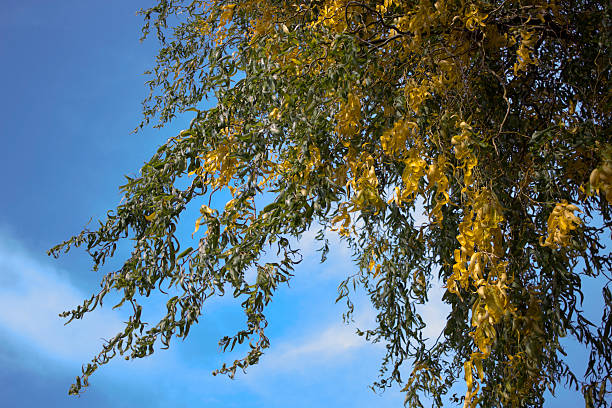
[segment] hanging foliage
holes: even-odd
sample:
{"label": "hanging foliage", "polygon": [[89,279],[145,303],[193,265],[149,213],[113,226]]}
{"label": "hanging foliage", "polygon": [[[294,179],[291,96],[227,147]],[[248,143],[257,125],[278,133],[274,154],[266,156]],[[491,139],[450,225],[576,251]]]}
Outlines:
{"label": "hanging foliage", "polygon": [[[94,230],[86,230],[50,251],[54,256],[75,246],[85,246],[97,271],[114,252],[119,240],[133,239],[132,255],[120,269],[105,274],[100,291],[64,317],[78,319],[97,307],[109,292],[119,291],[134,310],[124,330],[109,340],[69,391],[79,393],[91,374],[117,354],[133,359],[150,355],[157,343],[167,347],[173,337],[185,338],[202,312],[207,299],[231,289],[247,315],[244,330],[220,340],[223,350],[244,344],[246,356],[215,371],[231,375],[258,362],[267,347],[265,308],[279,285],[288,281],[301,255],[289,242],[316,227],[326,256],[326,233],[339,234],[353,249],[359,272],[340,284],[339,295],[353,311],[350,295],[354,283],[365,288],[378,312],[377,325],[362,332],[367,339],[387,343],[378,388],[401,384],[409,407],[421,406],[420,397],[430,397],[438,407],[457,379],[465,378],[464,407],[541,407],[545,390],[567,383],[583,392],[587,406],[605,406],[612,383],[612,297],[609,290],[611,258],[606,242],[611,227],[612,161],[610,70],[611,3],[598,0],[465,1],[461,0],[283,1],[159,0],[157,6],[143,11],[145,36],[153,29],[162,43],[144,107],[144,125],[157,116],[160,127],[186,110],[197,114],[188,129],[168,141],[122,189],[126,199]],[[424,324],[415,307],[428,302],[428,289],[437,278],[446,285],[443,300],[451,307],[444,331],[435,344],[426,346],[422,333]],[[138,299],[167,286],[180,293],[167,302],[167,315],[156,324],[145,328]],[[600,324],[589,322],[581,310],[583,278],[601,281],[605,307]],[[587,373],[572,373],[559,339],[572,336],[590,350]],[[201,208],[192,238],[176,236],[177,219],[189,205]],[[232,196],[223,207],[212,206],[219,194]],[[255,283],[244,277],[249,268],[258,271]],[[207,97],[216,99],[214,108],[203,109]],[[263,196],[271,203],[261,209],[256,205]],[[426,222],[415,220],[424,211]]]}

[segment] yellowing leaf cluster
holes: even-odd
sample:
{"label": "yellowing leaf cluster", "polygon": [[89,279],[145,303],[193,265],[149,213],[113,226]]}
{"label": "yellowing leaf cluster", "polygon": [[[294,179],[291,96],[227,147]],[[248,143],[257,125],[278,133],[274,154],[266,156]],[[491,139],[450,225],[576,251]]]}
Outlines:
{"label": "yellowing leaf cluster", "polygon": [[542,245],[551,247],[556,249],[571,246],[571,232],[580,226],[583,222],[573,213],[576,211],[580,211],[577,206],[570,204],[566,201],[556,204],[548,219],[548,235]]}
{"label": "yellowing leaf cluster", "polygon": [[605,196],[608,203],[612,205],[612,160],[606,160],[602,165],[592,171],[590,175],[589,181],[592,188],[598,193],[601,191]]}
{"label": "yellowing leaf cluster", "polygon": [[343,101],[341,108],[337,114],[336,117],[337,122],[336,131],[342,143],[348,147],[350,143],[350,139],[355,136],[356,136],[360,128],[361,110],[361,103],[359,98],[354,92],[349,93],[346,101]]}

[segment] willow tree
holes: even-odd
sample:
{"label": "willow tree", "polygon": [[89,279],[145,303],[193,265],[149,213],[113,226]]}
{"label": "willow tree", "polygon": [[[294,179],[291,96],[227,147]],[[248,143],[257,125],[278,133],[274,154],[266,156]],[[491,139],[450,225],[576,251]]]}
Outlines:
{"label": "willow tree", "polygon": [[[85,246],[97,271],[113,255],[120,240],[131,239],[132,254],[120,269],[106,272],[99,292],[62,316],[76,320],[97,307],[108,293],[118,290],[134,312],[123,330],[106,343],[69,391],[79,393],[91,374],[118,354],[128,359],[149,356],[157,345],[168,346],[173,337],[185,338],[202,312],[207,299],[231,290],[244,309],[246,324],[243,330],[219,340],[222,349],[244,346],[244,357],[215,371],[230,375],[259,361],[267,347],[265,308],[281,283],[288,282],[301,253],[294,243],[308,230],[317,229],[325,259],[328,234],[339,234],[354,250],[357,271],[338,286],[350,314],[353,283],[365,289],[378,313],[376,325],[361,332],[367,339],[387,344],[377,387],[401,384],[409,406],[421,406],[420,397],[430,397],[438,407],[455,382],[465,380],[464,407],[542,406],[544,391],[566,383],[583,393],[587,406],[605,406],[612,381],[612,297],[609,287],[612,258],[605,244],[611,226],[612,170],[610,67],[611,6],[603,0],[437,0],[326,0],[294,2],[279,0],[159,0],[155,7],[141,11],[145,19],[144,36],[153,31],[162,43],[144,106],[143,126],[156,117],[161,127],[179,113],[196,112],[189,128],[168,140],[124,187],[122,203],[94,230],[87,229],[49,251],[54,256],[75,246]],[[443,299],[451,310],[440,338],[433,345],[425,344],[416,305],[427,303],[432,280],[438,279],[446,285]],[[605,306],[600,324],[589,322],[581,310],[583,277],[598,277]],[[166,287],[177,294],[167,302],[167,315],[154,325],[145,327],[138,300]],[[560,338],[572,335],[590,351],[587,373],[574,373],[566,363]],[[201,208],[192,237],[175,235],[180,215],[189,205]],[[214,108],[204,109],[205,99],[215,98]],[[231,196],[224,205],[210,204]]]}

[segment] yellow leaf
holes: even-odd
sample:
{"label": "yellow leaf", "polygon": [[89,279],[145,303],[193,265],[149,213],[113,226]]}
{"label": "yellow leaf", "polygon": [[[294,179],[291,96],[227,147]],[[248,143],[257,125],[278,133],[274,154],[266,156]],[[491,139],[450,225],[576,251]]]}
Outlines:
{"label": "yellow leaf", "polygon": [[482,361],[480,358],[475,358],[474,360],[474,364],[476,367],[478,374],[479,377],[481,381],[484,380],[484,374],[483,370]]}
{"label": "yellow leaf", "polygon": [[381,270],[381,265],[377,264],[375,267],[375,272],[373,276],[376,277],[380,274]]}
{"label": "yellow leaf", "polygon": [[213,214],[214,210],[209,207],[206,205],[202,205],[200,211],[201,214],[204,215],[209,215],[209,216]]}
{"label": "yellow leaf", "polygon": [[202,217],[201,217],[197,219],[195,225],[195,229],[193,233],[192,234],[192,238],[194,234],[199,230],[201,223]]}
{"label": "yellow leaf", "polygon": [[236,6],[235,4],[230,4],[222,7],[223,11],[220,17],[219,26],[223,26],[228,22],[232,20],[233,16],[234,10]]}
{"label": "yellow leaf", "polygon": [[466,383],[468,389],[468,393],[472,393],[471,392],[473,385],[472,362],[467,360],[464,364],[464,372]]}

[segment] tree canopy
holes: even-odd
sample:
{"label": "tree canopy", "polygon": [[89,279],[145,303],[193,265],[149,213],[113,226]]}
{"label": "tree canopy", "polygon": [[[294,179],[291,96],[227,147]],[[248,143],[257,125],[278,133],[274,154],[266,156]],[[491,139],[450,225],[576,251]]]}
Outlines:
{"label": "tree canopy", "polygon": [[[408,406],[417,407],[426,396],[438,407],[455,382],[465,380],[467,395],[455,400],[467,407],[541,407],[545,391],[563,383],[583,392],[586,406],[605,406],[612,383],[611,255],[605,239],[611,230],[612,165],[610,69],[611,3],[600,0],[317,0],[292,2],[283,0],[159,0],[154,7],[142,10],[145,37],[154,32],[161,44],[144,109],[143,126],[156,118],[160,127],[180,113],[195,112],[190,127],[161,146],[153,157],[121,188],[125,199],[94,229],[87,229],[49,251],[54,256],[75,246],[85,246],[97,271],[115,252],[120,240],[131,242],[131,257],[117,270],[105,271],[100,291],[63,316],[71,322],[99,306],[106,295],[117,290],[134,310],[124,329],[106,343],[69,391],[78,394],[96,369],[118,354],[133,359],[150,355],[158,345],[169,346],[172,337],[186,338],[208,298],[231,291],[245,309],[245,328],[220,340],[223,350],[243,345],[246,355],[214,372],[232,375],[258,362],[271,342],[266,336],[266,308],[280,284],[288,282],[301,253],[294,243],[306,231],[318,228],[323,262],[329,251],[327,236],[338,233],[354,252],[356,272],[340,284],[338,300],[346,301],[350,318],[353,285],[364,288],[378,314],[376,324],[359,334],[387,345],[376,387],[402,386]],[[443,300],[451,307],[444,330],[432,346],[423,337],[424,323],[416,308],[428,302],[428,290],[437,278],[445,284]],[[144,326],[139,299],[169,288],[179,294],[167,302],[167,315],[154,325]],[[582,310],[581,280],[597,277],[605,306],[600,323],[589,321]],[[571,371],[560,341],[563,336],[573,336],[590,351],[586,374]],[[177,236],[176,226],[181,213],[190,205],[201,208],[192,237]],[[223,195],[232,197],[223,207],[210,204]],[[202,108],[208,97],[215,100],[214,108]],[[257,270],[255,281],[246,278],[249,270]]]}

